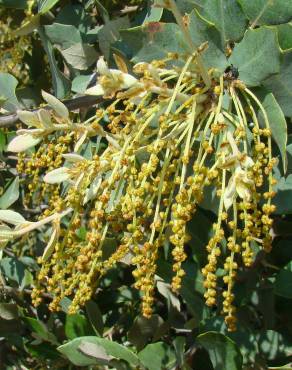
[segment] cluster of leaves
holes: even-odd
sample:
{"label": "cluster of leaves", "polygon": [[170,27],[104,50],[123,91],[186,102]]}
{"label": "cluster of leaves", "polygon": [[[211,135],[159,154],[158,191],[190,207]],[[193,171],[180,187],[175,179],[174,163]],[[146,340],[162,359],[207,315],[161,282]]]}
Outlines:
{"label": "cluster of leaves", "polygon": [[[92,300],[78,314],[68,315],[69,298],[62,301],[60,312],[52,313],[47,309],[52,297],[48,294],[44,296],[44,301],[37,309],[32,306],[30,295],[38,268],[36,257],[42,255],[48,238],[48,231],[18,240],[1,250],[0,313],[0,357],[5,368],[68,368],[71,364],[87,368],[146,369],[271,369],[290,368],[292,331],[291,311],[292,305],[292,253],[291,249],[292,181],[291,100],[292,80],[292,3],[285,0],[272,1],[262,0],[177,0],[180,12],[190,14],[187,19],[196,48],[208,40],[208,48],[203,54],[204,65],[226,74],[239,73],[239,78],[257,94],[267,112],[271,125],[274,143],[274,154],[280,160],[273,174],[278,180],[276,196],[273,201],[277,208],[274,218],[273,235],[273,251],[269,254],[260,251],[251,268],[240,271],[235,289],[239,320],[237,332],[228,335],[219,311],[204,306],[201,268],[206,262],[205,246],[212,232],[212,225],[216,218],[216,200],[212,194],[207,197],[188,226],[192,238],[187,245],[189,258],[184,267],[186,272],[179,297],[173,294],[170,287],[172,273],[170,262],[160,256],[157,287],[156,312],[149,320],[140,315],[138,292],[132,288],[131,266],[122,265],[106,274]],[[0,0],[0,5],[12,20],[14,46],[29,36],[30,43],[21,60],[15,60],[19,71],[26,71],[25,75],[0,71],[0,99],[3,115],[0,119],[1,184],[3,193],[0,199],[0,209],[12,208],[30,219],[40,211],[24,207],[26,181],[17,175],[15,158],[6,151],[8,144],[15,135],[15,113],[17,109],[36,109],[41,101],[41,89],[50,90],[60,99],[74,98],[81,117],[90,117],[99,98],[82,99],[82,95],[95,79],[95,63],[99,55],[103,55],[110,65],[114,65],[113,52],[127,61],[130,70],[132,62],[145,62],[164,58],[170,53],[184,53],[185,40],[171,13],[162,7],[166,2],[159,0],[152,2],[132,1],[124,8],[125,2],[71,1],[46,0],[32,1]],[[3,42],[4,58],[12,58]],[[82,153],[90,152],[96,143],[92,142]],[[79,229],[80,239],[84,238],[84,230]]]}

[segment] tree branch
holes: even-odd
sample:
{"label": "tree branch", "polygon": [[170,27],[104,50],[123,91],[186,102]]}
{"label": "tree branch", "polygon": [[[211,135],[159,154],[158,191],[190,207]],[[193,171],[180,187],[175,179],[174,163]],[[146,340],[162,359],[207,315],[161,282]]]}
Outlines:
{"label": "tree branch", "polygon": [[[100,97],[92,96],[87,95],[89,96],[83,96],[63,101],[63,102],[69,110],[74,110],[82,108],[88,108],[104,100]],[[10,127],[14,125],[19,120],[17,114],[18,113],[12,113],[12,114],[0,116],[0,128]],[[50,107],[46,106],[45,109],[51,109]],[[36,111],[39,109],[33,109],[30,111]]]}

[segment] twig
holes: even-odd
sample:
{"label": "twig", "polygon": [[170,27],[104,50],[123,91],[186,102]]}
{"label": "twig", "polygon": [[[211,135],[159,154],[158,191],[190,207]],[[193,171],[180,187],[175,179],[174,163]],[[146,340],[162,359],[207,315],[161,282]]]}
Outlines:
{"label": "twig", "polygon": [[[74,110],[82,108],[87,108],[99,103],[100,102],[104,100],[99,97],[91,96],[83,96],[75,98],[63,101],[63,102],[69,110]],[[19,120],[17,114],[18,113],[12,113],[12,114],[0,116],[0,128],[10,127],[14,125]],[[47,106],[46,105],[45,109],[51,110],[51,108]],[[33,109],[30,111],[36,111],[39,109]]]}

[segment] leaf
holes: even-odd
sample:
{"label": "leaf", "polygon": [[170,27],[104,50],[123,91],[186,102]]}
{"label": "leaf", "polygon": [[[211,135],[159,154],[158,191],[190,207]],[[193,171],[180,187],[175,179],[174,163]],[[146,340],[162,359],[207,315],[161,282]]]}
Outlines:
{"label": "leaf", "polygon": [[237,2],[234,0],[207,0],[204,6],[202,14],[203,16],[213,23],[220,33],[221,37],[221,44],[224,49],[226,41],[236,41],[240,39],[243,35],[245,30],[247,21],[245,16]]}
{"label": "leaf", "polygon": [[284,54],[283,61],[281,65],[280,73],[277,74],[264,81],[263,84],[268,90],[272,92],[284,113],[284,115],[288,117],[292,117],[292,103],[291,105],[292,99],[292,51]]}
{"label": "leaf", "polygon": [[20,225],[27,222],[23,217],[22,215],[16,212],[9,210],[0,210],[0,221],[15,225]]}
{"label": "leaf", "polygon": [[157,339],[158,334],[161,330],[164,323],[163,319],[159,315],[155,314],[150,317],[151,318],[146,318],[141,315],[136,317],[133,324],[128,333],[128,337],[130,342],[135,345],[138,350],[141,350],[145,345],[148,342],[155,337]]}
{"label": "leaf", "polygon": [[108,60],[110,51],[110,46],[113,42],[117,41],[120,37],[119,30],[121,29],[125,29],[130,26],[129,25],[129,21],[127,17],[122,17],[111,21],[107,21],[100,31],[98,33],[99,46],[104,57]]}
{"label": "leaf", "polygon": [[102,314],[99,308],[99,307],[94,301],[90,300],[91,301],[87,301],[85,305],[86,313],[93,328],[97,335],[98,335],[102,336],[104,328]]}
{"label": "leaf", "polygon": [[97,358],[95,359],[109,361],[113,358],[112,356],[108,356],[104,348],[94,343],[82,342],[81,343],[79,346],[80,351],[86,355],[92,357]]}
{"label": "leaf", "polygon": [[161,342],[156,342],[158,343],[149,344],[141,351],[138,354],[138,356],[143,365],[149,370],[154,370],[168,368],[169,366],[174,364],[176,360],[174,352],[168,344]]}
{"label": "leaf", "polygon": [[7,151],[18,153],[22,152],[28,149],[37,145],[42,139],[41,137],[36,137],[28,133],[24,133],[24,134],[14,137],[9,143],[7,147]]}
{"label": "leaf", "polygon": [[231,339],[224,335],[219,333],[210,331],[200,335],[196,338],[197,342],[205,348],[208,352],[212,363],[215,370],[241,370],[242,368],[243,359],[241,353],[236,345]]}
{"label": "leaf", "polygon": [[292,18],[292,2],[285,0],[252,0],[254,1],[246,0],[238,0],[244,12],[253,25],[279,24],[289,22]]}
{"label": "leaf", "polygon": [[49,172],[44,176],[43,180],[48,183],[51,184],[57,184],[67,180],[70,178],[70,174],[68,172],[68,168],[66,167],[60,167]]}
{"label": "leaf", "polygon": [[291,299],[292,297],[292,261],[291,261],[277,274],[274,286],[275,290],[275,294],[283,297]]}
{"label": "leaf", "polygon": [[58,343],[56,338],[54,334],[50,332],[46,326],[42,321],[35,319],[31,317],[23,317],[22,319],[30,328],[37,336],[39,338],[45,341],[52,342],[50,343],[56,344]]}
{"label": "leaf", "polygon": [[24,279],[25,279],[25,275],[27,271],[25,268],[25,265],[15,258],[5,257],[0,262],[0,268],[3,275],[7,278],[21,285]]}
{"label": "leaf", "polygon": [[285,173],[287,169],[287,156],[286,152],[287,140],[287,125],[285,117],[280,107],[272,93],[268,93],[265,97],[262,103],[267,113],[273,138],[277,145],[280,151],[284,170]]}
{"label": "leaf", "polygon": [[72,82],[72,91],[75,92],[82,94],[85,92],[90,81],[91,81],[93,77],[92,73],[91,75],[80,75],[75,77]]}
{"label": "leaf", "polygon": [[85,316],[84,316],[80,314],[75,314],[66,316],[65,331],[67,338],[72,340],[78,337],[94,334],[92,329],[90,325]]}
{"label": "leaf", "polygon": [[283,24],[282,24],[278,26],[277,25],[279,43],[282,50],[292,49],[292,23],[290,22],[291,23]]}
{"label": "leaf", "polygon": [[131,351],[125,347],[115,342],[105,339],[92,336],[83,336],[75,339],[65,344],[58,347],[58,350],[70,360],[74,365],[79,366],[88,366],[98,364],[98,360],[84,354],[80,352],[79,347],[81,343],[92,343],[102,347],[105,351],[107,355],[115,358],[124,360],[133,366],[138,366],[139,361],[136,355]]}
{"label": "leaf", "polygon": [[18,308],[16,304],[12,303],[0,303],[0,318],[7,320],[10,320],[17,319],[19,315],[18,314]]}
{"label": "leaf", "polygon": [[0,5],[6,8],[24,9],[28,8],[27,7],[27,4],[28,0],[0,0]]}
{"label": "leaf", "polygon": [[49,61],[50,68],[52,79],[53,87],[55,94],[57,98],[62,98],[66,96],[70,91],[70,87],[71,83],[70,82],[59,69],[54,53],[52,45],[45,33],[44,29],[41,25],[38,29],[38,32]]}
{"label": "leaf", "polygon": [[69,112],[66,106],[59,100],[54,96],[42,90],[42,94],[43,98],[48,104],[56,113],[56,114],[62,118],[67,119],[68,119],[69,115]]}
{"label": "leaf", "polygon": [[181,305],[180,307],[180,302],[177,296],[172,292],[170,284],[164,282],[162,278],[157,277],[156,283],[159,293],[166,298],[167,302],[169,307],[174,308],[178,311],[180,311]]}
{"label": "leaf", "polygon": [[17,176],[9,186],[6,190],[4,194],[0,197],[0,208],[2,209],[6,209],[10,207],[14,202],[18,200],[19,196],[19,177]]}
{"label": "leaf", "polygon": [[95,51],[94,47],[87,44],[77,43],[67,49],[63,50],[62,54],[67,62],[74,68],[80,70],[85,70],[89,67],[96,61],[98,57],[98,53]]}
{"label": "leaf", "polygon": [[247,30],[242,41],[236,45],[232,54],[229,60],[229,62],[239,69],[239,77],[243,82],[249,86],[256,86],[260,85],[262,81],[280,70],[280,52],[278,43],[276,30],[271,28],[262,27],[254,30]]}
{"label": "leaf", "polygon": [[19,107],[19,103],[15,94],[15,90],[18,83],[17,79],[13,76],[11,74],[7,73],[0,72],[0,91],[1,97],[5,99],[5,101],[2,106],[5,109],[11,112],[15,112],[18,107]]}
{"label": "leaf", "polygon": [[76,44],[77,43],[81,43],[82,41],[81,35],[80,32],[75,26],[71,25],[56,23],[52,23],[54,24],[44,26],[45,33],[52,43],[58,45],[62,50],[70,47]]}
{"label": "leaf", "polygon": [[38,3],[38,12],[41,14],[45,14],[47,12],[55,5],[60,1],[58,0],[39,0]]}
{"label": "leaf", "polygon": [[17,110],[17,115],[20,120],[28,126],[30,127],[31,126],[38,128],[42,128],[42,124],[40,122],[37,112],[33,112],[24,110]]}
{"label": "leaf", "polygon": [[292,175],[290,175],[285,179],[284,177],[280,178],[280,179],[275,187],[276,195],[273,200],[273,202],[276,206],[276,213],[279,214],[287,214],[292,213]]}
{"label": "leaf", "polygon": [[44,261],[47,261],[53,253],[55,246],[56,243],[58,239],[59,230],[56,228],[55,227],[50,237],[50,239],[47,245],[44,250],[42,257],[43,262]]}

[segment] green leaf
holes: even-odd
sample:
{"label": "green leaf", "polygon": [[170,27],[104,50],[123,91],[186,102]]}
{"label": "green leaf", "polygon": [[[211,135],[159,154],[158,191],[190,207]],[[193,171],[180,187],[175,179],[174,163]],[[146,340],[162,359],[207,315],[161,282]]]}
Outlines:
{"label": "green leaf", "polygon": [[139,350],[143,348],[147,342],[154,338],[157,338],[158,334],[162,327],[164,323],[163,319],[159,315],[155,314],[148,319],[140,315],[136,317],[133,324],[128,333],[128,337],[130,342]]}
{"label": "green leaf", "polygon": [[19,261],[15,258],[5,257],[0,262],[0,269],[4,276],[11,280],[17,282],[20,286],[25,277],[25,265]]}
{"label": "green leaf", "polygon": [[292,2],[285,0],[248,0],[238,0],[244,12],[253,25],[277,24],[286,23],[292,19]]}
{"label": "green leaf", "polygon": [[286,152],[287,140],[287,125],[284,114],[279,105],[273,94],[267,94],[262,103],[267,113],[270,124],[270,127],[272,132],[272,136],[278,147],[280,151],[284,170],[285,173],[287,169],[287,156]]}
{"label": "green leaf", "polygon": [[104,328],[102,314],[98,306],[94,301],[90,300],[85,305],[86,313],[93,328],[97,335],[98,335],[102,336]]}
{"label": "green leaf", "polygon": [[5,192],[0,198],[0,208],[2,209],[6,209],[10,207],[14,202],[18,200],[19,196],[19,177],[17,176],[12,182],[9,186]]}
{"label": "green leaf", "polygon": [[72,340],[77,337],[93,334],[93,332],[90,325],[85,316],[84,316],[80,314],[76,314],[72,315],[66,315],[65,332],[67,338]]}
{"label": "green leaf", "polygon": [[44,26],[45,32],[45,33],[52,43],[58,45],[62,49],[66,49],[76,44],[76,43],[80,43],[83,41],[82,40],[80,32],[75,26],[56,23],[54,23],[50,25]]}
{"label": "green leaf", "polygon": [[46,13],[47,12],[55,5],[60,1],[58,0],[39,0],[38,3],[38,12],[42,14]]}
{"label": "green leaf", "polygon": [[74,78],[72,82],[72,91],[75,92],[83,94],[87,88],[90,81],[91,81],[92,77],[92,75],[79,75]]}
{"label": "green leaf", "polygon": [[224,48],[227,41],[236,41],[240,39],[243,35],[245,30],[247,21],[245,16],[237,2],[234,0],[207,0],[204,6],[203,10],[202,15],[215,25],[219,32],[220,30],[222,48]]}
{"label": "green leaf", "polygon": [[278,26],[277,25],[279,43],[282,50],[292,49],[292,23],[290,22],[291,23],[283,24],[282,24]]}
{"label": "green leaf", "polygon": [[241,353],[236,345],[231,339],[224,335],[216,332],[208,332],[198,336],[196,339],[198,343],[204,347],[208,351],[210,358],[215,370],[241,370],[242,368],[243,359]]}
{"label": "green leaf", "polygon": [[129,21],[127,17],[123,17],[111,21],[107,21],[100,31],[98,33],[99,46],[103,55],[107,59],[109,58],[110,50],[110,45],[119,39],[120,35],[119,30],[121,29],[125,29],[129,27]]}
{"label": "green leaf", "polygon": [[53,48],[51,43],[45,33],[43,27],[39,27],[38,30],[42,43],[48,57],[52,79],[53,87],[55,94],[58,98],[64,98],[70,91],[70,82],[59,69],[54,54]]}
{"label": "green leaf", "polygon": [[136,355],[131,351],[127,348],[115,342],[105,339],[92,336],[85,336],[83,337],[75,338],[75,339],[65,344],[58,347],[58,350],[70,360],[74,365],[79,366],[88,366],[92,365],[99,364],[98,359],[81,353],[79,348],[82,343],[91,343],[102,347],[105,351],[108,356],[111,356],[117,359],[121,359],[127,362],[133,366],[138,366],[139,361]]}
{"label": "green leaf", "polygon": [[282,61],[280,72],[274,76],[272,76],[263,83],[266,88],[273,93],[277,101],[281,107],[283,111],[285,116],[292,117],[292,103],[291,105],[292,99],[292,51],[284,54],[283,63]]}
{"label": "green leaf", "polygon": [[285,179],[284,177],[280,178],[280,179],[275,187],[276,195],[273,199],[273,202],[276,206],[276,213],[279,214],[287,214],[292,213],[292,175],[290,175]]}
{"label": "green leaf", "polygon": [[18,107],[19,109],[19,103],[15,94],[15,90],[18,84],[18,83],[17,79],[13,76],[11,74],[7,73],[0,72],[0,90],[1,98],[5,98],[5,102],[2,105],[3,108],[11,112],[15,112]]}
{"label": "green leaf", "polygon": [[31,317],[23,317],[22,319],[38,337],[43,340],[46,341],[56,344],[58,343],[54,334],[50,332],[42,321],[35,319]]}
{"label": "green leaf", "polygon": [[143,350],[138,353],[138,356],[143,365],[149,370],[154,370],[163,369],[175,363],[176,359],[174,352],[170,346],[165,343],[161,342],[151,344],[147,345]]}
{"label": "green leaf", "polygon": [[292,299],[292,261],[291,261],[277,274],[274,287],[275,287],[275,294],[287,298]]}
{"label": "green leaf", "polygon": [[10,320],[17,319],[19,315],[18,314],[18,309],[16,304],[12,303],[0,303],[0,318],[7,320]]}
{"label": "green leaf", "polygon": [[95,50],[93,46],[87,44],[77,43],[64,50],[62,50],[62,54],[67,62],[69,64],[74,68],[80,70],[85,70],[90,66],[96,61],[98,57],[98,53]]}
{"label": "green leaf", "polygon": [[278,43],[276,30],[269,28],[263,27],[253,30],[249,29],[245,34],[243,40],[235,46],[234,50],[229,60],[231,65],[232,64],[239,69],[239,77],[243,82],[249,86],[256,86],[260,85],[262,81],[280,70],[280,52]]}
{"label": "green leaf", "polygon": [[28,5],[28,0],[0,0],[0,6],[2,6],[8,8],[22,9],[26,9]]}

